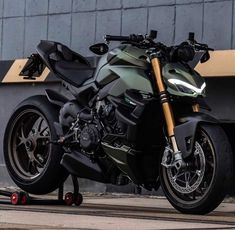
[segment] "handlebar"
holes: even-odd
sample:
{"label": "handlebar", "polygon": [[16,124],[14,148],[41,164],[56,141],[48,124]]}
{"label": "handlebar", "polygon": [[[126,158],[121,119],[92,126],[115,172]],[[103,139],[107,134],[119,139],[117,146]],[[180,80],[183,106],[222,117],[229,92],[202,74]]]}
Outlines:
{"label": "handlebar", "polygon": [[[133,34],[132,34],[128,36],[123,36],[109,35],[105,35],[104,39],[108,42],[111,41],[130,42],[136,43],[140,43],[146,40],[153,40],[155,37],[156,39],[157,31],[151,31],[149,36],[147,35],[144,36],[140,34],[139,35]],[[194,33],[190,32],[188,37],[188,41],[190,45],[191,45],[196,49],[194,50],[203,51],[214,51],[214,49],[210,48],[205,44],[197,43],[194,38]],[[159,43],[155,43],[155,47],[157,44],[161,44]],[[151,45],[153,45],[152,43]]]}
{"label": "handlebar", "polygon": [[131,42],[139,42],[144,41],[145,37],[142,35],[138,35],[132,34],[128,36],[119,36],[109,35],[105,35],[104,39],[108,42],[111,41],[116,41]]}
{"label": "handlebar", "polygon": [[118,41],[132,45],[147,50],[147,53],[151,54],[152,52],[156,52],[156,51],[163,57],[170,60],[175,60],[179,59],[186,62],[191,60],[195,57],[195,52],[202,51],[206,52],[215,50],[211,48],[209,48],[207,44],[198,43],[195,39],[195,37],[194,33],[189,33],[188,39],[179,45],[167,47],[167,46],[160,42],[156,42],[152,41],[157,37],[157,31],[152,30],[149,35],[133,34],[126,36],[105,35],[104,39],[108,42],[113,41]]}
{"label": "handlebar", "polygon": [[109,41],[129,41],[129,36],[117,36],[109,35],[105,35],[104,39],[108,42]]}

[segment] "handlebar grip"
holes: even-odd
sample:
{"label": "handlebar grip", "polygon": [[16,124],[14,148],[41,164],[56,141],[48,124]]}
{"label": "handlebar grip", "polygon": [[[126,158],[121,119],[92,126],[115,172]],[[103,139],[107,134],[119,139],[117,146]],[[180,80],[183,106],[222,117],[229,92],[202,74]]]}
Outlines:
{"label": "handlebar grip", "polygon": [[132,42],[139,42],[143,41],[145,37],[142,35],[130,34],[132,35],[126,36],[117,36],[109,35],[105,35],[105,37],[104,37],[106,41],[117,41]]}
{"label": "handlebar grip", "polygon": [[129,41],[130,39],[130,37],[128,36],[119,36],[109,35],[105,35],[105,37],[104,37],[106,41]]}

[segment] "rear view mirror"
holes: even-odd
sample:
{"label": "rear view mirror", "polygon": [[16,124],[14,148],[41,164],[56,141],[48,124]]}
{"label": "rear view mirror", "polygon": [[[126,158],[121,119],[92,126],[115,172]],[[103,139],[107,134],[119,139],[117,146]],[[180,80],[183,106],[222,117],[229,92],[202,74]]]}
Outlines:
{"label": "rear view mirror", "polygon": [[98,43],[96,44],[95,44],[89,47],[90,51],[91,51],[96,54],[98,55],[102,55],[107,53],[109,50],[109,48],[107,44],[103,43]]}
{"label": "rear view mirror", "polygon": [[200,60],[201,63],[204,63],[210,59],[210,55],[208,51],[206,51],[202,56]]}

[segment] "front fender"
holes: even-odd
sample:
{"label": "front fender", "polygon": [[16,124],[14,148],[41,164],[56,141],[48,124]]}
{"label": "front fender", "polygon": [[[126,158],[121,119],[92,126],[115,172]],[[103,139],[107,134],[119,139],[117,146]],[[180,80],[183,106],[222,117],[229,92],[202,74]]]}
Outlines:
{"label": "front fender", "polygon": [[219,123],[219,121],[213,117],[209,115],[202,113],[197,112],[199,113],[193,113],[181,118],[180,119],[181,124],[176,126],[174,129],[175,136],[178,148],[182,153],[183,158],[187,157],[192,153],[195,140],[195,138],[197,127],[199,123],[215,124]]}

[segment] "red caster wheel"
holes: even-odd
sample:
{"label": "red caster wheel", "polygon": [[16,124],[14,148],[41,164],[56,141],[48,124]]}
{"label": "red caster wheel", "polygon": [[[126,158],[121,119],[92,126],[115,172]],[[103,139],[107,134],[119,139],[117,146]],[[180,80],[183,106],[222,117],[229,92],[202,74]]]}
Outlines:
{"label": "red caster wheel", "polygon": [[71,192],[69,192],[65,194],[65,196],[64,200],[66,205],[71,206],[74,202],[74,194]]}
{"label": "red caster wheel", "polygon": [[19,205],[20,203],[20,193],[19,192],[16,192],[12,193],[12,194],[10,199],[12,204],[15,205]]}
{"label": "red caster wheel", "polygon": [[83,197],[81,193],[78,193],[74,198],[74,202],[76,206],[80,206],[81,205],[83,201]]}
{"label": "red caster wheel", "polygon": [[20,192],[20,204],[25,205],[29,202],[29,195],[28,194],[24,192]]}

